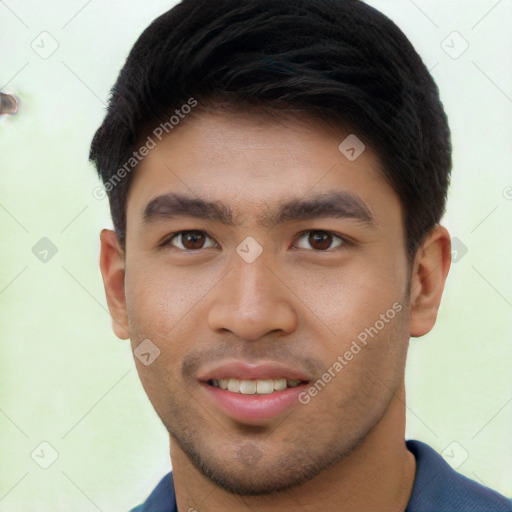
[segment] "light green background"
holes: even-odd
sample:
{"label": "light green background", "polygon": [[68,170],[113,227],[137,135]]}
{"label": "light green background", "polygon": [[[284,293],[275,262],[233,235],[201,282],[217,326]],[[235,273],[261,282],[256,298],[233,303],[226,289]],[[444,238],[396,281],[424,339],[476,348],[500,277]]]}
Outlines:
{"label": "light green background", "polygon": [[[98,265],[100,229],[111,226],[107,201],[94,199],[92,191],[99,183],[87,158],[91,137],[103,118],[106,98],[133,43],[148,23],[175,3],[166,1],[9,1],[0,3],[0,86],[19,95],[22,103],[18,117],[0,119],[0,225],[2,236],[2,263],[0,267],[0,511],[102,511],[125,512],[143,499],[170,467],[167,436],[139,383],[128,342],[118,340],[112,332]],[[512,201],[505,197],[512,186],[512,1],[371,1],[397,23],[410,38],[437,80],[453,133],[454,157],[453,179],[444,223],[469,251],[452,266],[437,325],[432,333],[411,342],[406,380],[408,396],[407,437],[425,441],[440,453],[454,441],[447,453],[469,455],[457,471],[512,497],[512,344],[512,243],[511,239]],[[55,463],[46,470],[37,466],[30,454],[45,440],[60,454]],[[60,45],[53,55],[44,60],[30,47],[33,40],[46,30]],[[470,44],[468,50],[455,60],[443,50],[442,41],[455,30]],[[35,257],[31,248],[44,236],[58,247],[58,253],[45,264]]]}

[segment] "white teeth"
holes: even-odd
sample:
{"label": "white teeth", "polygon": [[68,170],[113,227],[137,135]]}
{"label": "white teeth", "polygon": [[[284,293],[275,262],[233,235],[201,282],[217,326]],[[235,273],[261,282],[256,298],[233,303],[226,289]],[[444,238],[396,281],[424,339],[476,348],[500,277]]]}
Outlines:
{"label": "white teeth", "polygon": [[257,388],[256,390],[257,394],[269,394],[273,392],[274,390],[274,381],[271,379],[267,379],[263,380],[257,380]]}
{"label": "white teeth", "polygon": [[228,379],[210,380],[212,386],[235,393],[238,393],[248,395],[256,394],[261,395],[266,394],[270,394],[276,391],[282,391],[289,387],[295,387],[299,385],[301,381],[292,379],[288,380],[284,378],[274,379],[259,379],[255,380],[245,379],[236,379],[232,378]]}
{"label": "white teeth", "polygon": [[275,379],[274,382],[274,390],[278,391],[286,389],[287,385],[287,382],[285,378],[281,378],[279,379]]}
{"label": "white teeth", "polygon": [[249,394],[255,394],[256,392],[257,386],[257,382],[252,380],[244,380],[240,381],[240,393],[248,395]]}
{"label": "white teeth", "polygon": [[228,382],[228,390],[232,392],[238,393],[240,390],[240,381],[236,379],[231,378]]}

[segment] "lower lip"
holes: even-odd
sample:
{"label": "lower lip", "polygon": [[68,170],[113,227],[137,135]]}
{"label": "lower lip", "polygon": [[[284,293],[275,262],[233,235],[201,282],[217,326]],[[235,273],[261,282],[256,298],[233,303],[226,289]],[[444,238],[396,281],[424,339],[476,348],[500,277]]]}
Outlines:
{"label": "lower lip", "polygon": [[295,406],[299,404],[298,396],[306,388],[306,384],[302,384],[266,395],[246,395],[225,390],[204,383],[203,386],[214,402],[221,410],[224,413],[236,421],[243,423],[250,423],[254,424],[261,420],[267,420],[278,416],[288,411]]}

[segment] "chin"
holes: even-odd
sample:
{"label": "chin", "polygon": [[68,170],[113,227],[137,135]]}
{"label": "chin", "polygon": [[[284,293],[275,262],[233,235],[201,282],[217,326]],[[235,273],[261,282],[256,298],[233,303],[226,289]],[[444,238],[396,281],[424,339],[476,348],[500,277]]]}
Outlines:
{"label": "chin", "polygon": [[194,466],[199,471],[216,486],[232,494],[242,496],[261,496],[281,493],[299,486],[313,479],[323,471],[343,459],[346,454],[345,450],[333,447],[300,445],[288,446],[288,452],[267,449],[266,453],[255,443],[249,441],[230,455],[224,450],[199,449],[192,443],[183,443],[174,438]]}
{"label": "chin", "polygon": [[232,494],[242,496],[261,496],[281,493],[305,483],[321,472],[321,469],[313,468],[302,468],[299,472],[297,467],[292,471],[286,470],[279,464],[274,467],[263,466],[257,469],[253,468],[244,468],[237,464],[238,467],[233,466],[230,471],[225,468],[221,469],[214,466],[210,466],[203,461],[198,468],[209,480],[217,486]]}

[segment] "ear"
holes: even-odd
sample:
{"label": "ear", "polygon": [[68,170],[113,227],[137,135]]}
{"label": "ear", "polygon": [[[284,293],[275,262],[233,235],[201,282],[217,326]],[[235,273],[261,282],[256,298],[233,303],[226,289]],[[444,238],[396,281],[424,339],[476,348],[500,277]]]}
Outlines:
{"label": "ear", "polygon": [[451,264],[451,245],[450,236],[446,228],[437,224],[432,230],[417,252],[413,266],[410,283],[410,294],[411,298],[409,324],[409,332],[411,337],[419,337],[429,332],[434,327],[445,283]]}
{"label": "ear", "polygon": [[126,306],[125,287],[125,263],[124,252],[121,247],[119,241],[115,232],[107,229],[102,229],[100,236],[101,249],[100,254],[100,267],[104,285],[108,306],[112,319],[112,325],[115,335],[121,339],[129,339],[130,333]]}

